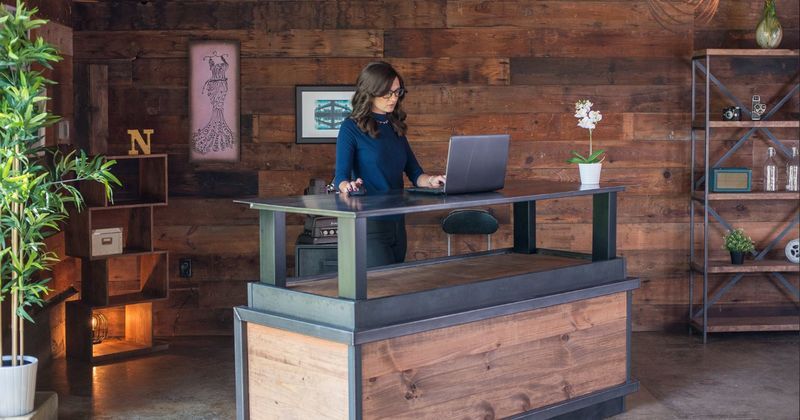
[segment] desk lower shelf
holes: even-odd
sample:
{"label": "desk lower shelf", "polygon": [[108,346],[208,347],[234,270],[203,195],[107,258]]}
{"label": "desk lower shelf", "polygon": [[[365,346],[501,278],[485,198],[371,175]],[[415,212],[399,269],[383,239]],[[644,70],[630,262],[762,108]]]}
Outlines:
{"label": "desk lower shelf", "polygon": [[[373,299],[418,292],[445,287],[464,285],[492,279],[512,277],[532,273],[539,273],[567,267],[574,267],[591,263],[590,259],[580,259],[538,254],[501,253],[503,254],[487,254],[475,257],[450,258],[419,263],[403,264],[367,271],[367,291],[368,299]],[[317,276],[311,280],[301,280],[288,284],[291,290],[325,296],[336,297],[338,293],[338,276]]]}
{"label": "desk lower shelf", "polygon": [[249,307],[282,316],[327,324],[334,327],[362,332],[419,320],[430,320],[491,307],[539,299],[529,303],[529,307],[557,304],[594,295],[625,290],[638,286],[638,280],[626,281],[624,260],[616,259],[592,262],[585,254],[553,255],[545,251],[535,254],[518,254],[505,249],[475,255],[443,258],[370,269],[367,273],[367,300],[354,300],[339,298],[337,275],[326,275],[289,281],[286,288],[278,287],[265,283],[250,283],[249,288]]}

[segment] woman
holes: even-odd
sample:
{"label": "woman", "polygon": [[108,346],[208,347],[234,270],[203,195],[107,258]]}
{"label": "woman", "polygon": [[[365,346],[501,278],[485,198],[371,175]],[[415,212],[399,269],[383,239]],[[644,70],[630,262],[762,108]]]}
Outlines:
{"label": "woman", "polygon": [[[373,194],[403,188],[403,172],[418,187],[437,187],[445,183],[445,176],[425,174],[416,159],[406,138],[407,126],[405,122],[406,114],[402,108],[402,101],[406,92],[402,78],[387,62],[374,62],[367,65],[361,72],[356,83],[356,91],[352,100],[353,113],[341,124],[336,147],[336,166],[334,183],[342,195],[347,196],[350,192],[363,189],[369,194]],[[404,262],[406,250],[405,218],[401,215],[374,218],[367,221],[367,267]]]}

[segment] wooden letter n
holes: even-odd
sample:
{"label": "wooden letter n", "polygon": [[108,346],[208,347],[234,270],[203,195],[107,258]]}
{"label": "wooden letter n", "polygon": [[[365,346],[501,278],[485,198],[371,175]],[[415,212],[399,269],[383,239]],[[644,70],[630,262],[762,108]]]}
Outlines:
{"label": "wooden letter n", "polygon": [[136,148],[136,143],[141,149],[144,155],[151,155],[151,135],[155,131],[152,129],[144,129],[143,132],[146,136],[146,142],[139,131],[140,130],[133,130],[127,130],[127,132],[130,136],[131,144],[130,150],[128,152],[129,155],[138,155],[139,152]]}

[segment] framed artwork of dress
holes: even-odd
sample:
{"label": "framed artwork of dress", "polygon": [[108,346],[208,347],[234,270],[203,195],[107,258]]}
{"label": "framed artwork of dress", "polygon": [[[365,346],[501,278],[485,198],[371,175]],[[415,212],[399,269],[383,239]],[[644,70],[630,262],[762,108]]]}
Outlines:
{"label": "framed artwork of dress", "polygon": [[204,41],[189,42],[189,66],[190,146],[190,161],[238,162],[240,154],[240,144],[239,57],[240,45],[238,41],[229,41],[225,40],[211,41]]}
{"label": "framed artwork of dress", "polygon": [[296,143],[335,143],[341,124],[352,112],[352,98],[355,92],[355,86],[296,86]]}

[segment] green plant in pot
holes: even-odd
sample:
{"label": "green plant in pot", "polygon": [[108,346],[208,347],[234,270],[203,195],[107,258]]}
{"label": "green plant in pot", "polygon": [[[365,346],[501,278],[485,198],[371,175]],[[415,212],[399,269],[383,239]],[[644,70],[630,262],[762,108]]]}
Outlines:
{"label": "green plant in pot", "polygon": [[585,156],[574,150],[571,151],[572,157],[567,160],[568,163],[575,163],[579,165],[581,184],[586,185],[598,185],[602,166],[602,162],[605,158],[603,149],[593,151],[592,137],[592,133],[595,128],[597,123],[602,120],[602,116],[600,112],[591,110],[593,103],[586,99],[576,101],[575,108],[575,117],[578,118],[578,126],[589,130],[589,145],[588,154]]}
{"label": "green plant in pot", "polygon": [[744,258],[744,253],[751,252],[755,249],[754,243],[750,237],[746,236],[742,228],[738,228],[731,231],[727,231],[723,237],[724,241],[723,249],[729,250],[731,257],[731,263],[739,265],[743,264]]}
{"label": "green plant in pot", "polygon": [[55,49],[40,38],[31,39],[30,32],[44,25],[46,21],[33,18],[37,9],[27,9],[24,3],[18,0],[13,12],[0,5],[0,104],[0,217],[0,317],[4,312],[2,305],[10,304],[10,319],[0,319],[0,326],[10,326],[10,348],[3,345],[3,328],[0,328],[0,391],[0,417],[22,416],[33,410],[37,359],[25,354],[25,324],[34,322],[29,311],[33,305],[41,306],[48,291],[46,272],[59,257],[45,248],[44,239],[60,231],[60,223],[68,218],[68,206],[82,207],[83,199],[76,186],[77,181],[95,181],[104,185],[110,199],[111,193],[110,184],[119,182],[108,170],[115,162],[105,162],[99,157],[89,158],[82,152],[63,153],[56,148],[46,148],[40,144],[40,129],[55,122],[58,118],[45,110],[44,86],[54,83],[43,76],[42,71],[61,59]]}

